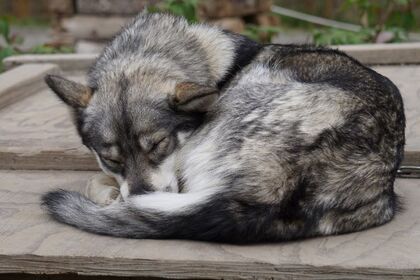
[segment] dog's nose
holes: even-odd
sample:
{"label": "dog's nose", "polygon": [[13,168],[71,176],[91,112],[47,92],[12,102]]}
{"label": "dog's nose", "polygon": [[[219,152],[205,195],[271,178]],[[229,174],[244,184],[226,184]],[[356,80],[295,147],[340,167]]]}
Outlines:
{"label": "dog's nose", "polygon": [[150,185],[143,182],[135,182],[133,183],[129,183],[130,195],[140,195],[148,193],[152,191],[153,189]]}

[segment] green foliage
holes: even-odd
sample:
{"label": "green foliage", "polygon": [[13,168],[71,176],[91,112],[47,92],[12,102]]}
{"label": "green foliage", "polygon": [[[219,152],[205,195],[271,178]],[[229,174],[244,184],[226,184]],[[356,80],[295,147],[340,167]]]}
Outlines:
{"label": "green foliage", "polygon": [[9,43],[9,41],[8,41],[10,37],[10,30],[8,22],[4,20],[0,20],[0,34],[6,41],[6,43]]}
{"label": "green foliage", "polygon": [[148,8],[148,12],[166,12],[185,17],[189,23],[194,23],[198,22],[196,11],[198,0],[166,0],[158,6],[152,6]]}
{"label": "green foliage", "polygon": [[391,27],[387,28],[387,31],[392,33],[393,35],[393,36],[392,40],[388,41],[391,43],[404,42],[408,40],[408,32],[404,28],[396,27]]}
{"label": "green foliage", "polygon": [[[150,6],[147,11],[151,13],[160,12],[166,12],[180,16],[185,17],[189,23],[196,23],[199,21],[197,17],[197,10],[198,0],[164,0],[163,2],[155,6]],[[246,24],[244,34],[252,39],[257,41],[270,42],[272,37],[281,30],[277,27],[266,27],[260,26],[253,24]]]}
{"label": "green foliage", "polygon": [[36,46],[29,50],[25,51],[20,48],[20,46],[23,42],[23,38],[14,34],[11,34],[9,20],[6,18],[0,18],[0,36],[4,41],[6,45],[0,45],[0,72],[4,71],[3,59],[13,55],[24,54],[24,53],[41,54],[66,53],[70,53],[74,51],[73,48],[65,46],[58,46],[58,47],[46,45],[47,44]]}
{"label": "green foliage", "polygon": [[372,36],[372,30],[364,29],[359,32],[354,32],[332,28],[331,29],[321,30],[315,30],[313,36],[314,42],[319,45],[328,45],[351,44],[360,44],[369,41]]}
{"label": "green foliage", "polygon": [[4,58],[9,57],[7,56],[11,56],[15,54],[16,54],[12,47],[4,47],[0,48],[0,73],[4,71],[4,67],[2,62]]}
{"label": "green foliage", "polygon": [[278,27],[272,26],[260,26],[252,24],[247,24],[243,33],[242,34],[256,41],[267,42],[271,42],[272,37],[281,31],[282,30]]}
{"label": "green foliage", "polygon": [[0,15],[0,21],[6,21],[10,24],[15,26],[28,27],[35,27],[33,26],[45,27],[50,25],[50,19],[45,17],[31,17],[19,18],[15,16],[11,15]]}
{"label": "green foliage", "polygon": [[28,53],[35,54],[47,54],[66,53],[73,53],[74,51],[75,50],[71,47],[65,46],[61,46],[55,47],[44,44],[45,45],[39,45],[32,48],[28,51]]}
{"label": "green foliage", "polygon": [[342,6],[342,10],[355,9],[359,17],[359,20],[362,27],[359,32],[353,32],[334,29],[330,29],[318,30],[314,32],[313,39],[316,44],[352,44],[376,42],[380,39],[380,35],[386,33],[391,34],[389,42],[401,42],[407,40],[408,30],[414,27],[416,23],[414,15],[411,9],[411,0],[346,0]]}
{"label": "green foliage", "polygon": [[363,27],[399,27],[407,29],[413,28],[416,24],[414,14],[410,8],[411,4],[411,0],[346,0],[341,9],[347,10],[353,8],[355,8],[359,16],[359,20]]}
{"label": "green foliage", "polygon": [[4,67],[2,63],[3,59],[9,56],[14,55],[18,53],[18,50],[16,46],[21,40],[18,36],[10,35],[10,27],[8,21],[0,19],[0,38],[4,39],[5,45],[6,46],[0,46],[0,72],[2,72]]}

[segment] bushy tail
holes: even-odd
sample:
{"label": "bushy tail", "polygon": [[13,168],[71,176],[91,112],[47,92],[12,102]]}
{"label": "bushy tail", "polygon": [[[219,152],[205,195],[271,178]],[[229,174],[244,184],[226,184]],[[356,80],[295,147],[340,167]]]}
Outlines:
{"label": "bushy tail", "polygon": [[77,192],[58,190],[45,194],[42,198],[42,204],[50,215],[56,220],[76,227],[83,230],[99,234],[121,237],[138,238],[148,238],[159,239],[166,238],[243,242],[238,235],[237,223],[233,219],[232,213],[228,210],[229,206],[227,201],[219,197],[215,200],[207,193],[198,194],[154,193],[130,198],[123,202],[113,204],[103,207],[96,204],[84,196]]}
{"label": "bushy tail", "polygon": [[42,198],[42,205],[51,216],[57,221],[74,226],[83,230],[95,233],[123,237],[140,237],[146,234],[148,228],[140,228],[135,222],[134,218],[135,214],[127,203],[120,203],[103,207],[96,204],[78,192],[61,190],[57,190],[46,193]]}
{"label": "bushy tail", "polygon": [[[303,232],[294,225],[287,228],[284,221],[278,220],[278,212],[271,207],[234,204],[234,200],[220,194],[215,195],[201,194],[156,193],[130,198],[123,202],[101,207],[79,193],[62,190],[46,193],[42,198],[42,203],[50,215],[56,220],[93,233],[120,237],[161,239],[166,238],[199,240],[238,243],[244,243],[275,240],[284,240],[301,236]],[[279,222],[283,229],[279,231]]]}

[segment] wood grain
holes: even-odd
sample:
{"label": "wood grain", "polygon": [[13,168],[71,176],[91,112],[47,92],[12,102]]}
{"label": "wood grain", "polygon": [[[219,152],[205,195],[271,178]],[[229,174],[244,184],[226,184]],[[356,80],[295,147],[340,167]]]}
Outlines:
{"label": "wood grain", "polygon": [[98,54],[56,54],[34,55],[28,54],[26,55],[12,56],[4,59],[3,62],[6,69],[11,69],[17,66],[22,65],[35,63],[40,64],[54,64],[64,71],[86,71],[91,65],[94,61]]}
{"label": "wood grain", "polygon": [[352,56],[361,62],[365,64],[375,65],[392,64],[420,64],[420,43],[416,42],[417,43],[408,43],[386,44],[367,44],[347,45],[343,45],[335,46],[339,48],[338,49],[343,51]]}
{"label": "wood grain", "polygon": [[109,40],[118,33],[123,26],[132,20],[133,16],[129,17],[125,16],[109,15],[105,17],[104,16],[86,15],[81,15],[79,14],[72,17],[63,19],[61,24],[66,30],[76,38],[80,39],[97,40]]}
{"label": "wood grain", "polygon": [[243,246],[174,240],[135,240],[94,235],[55,222],[45,215],[39,205],[40,194],[59,186],[66,189],[80,190],[93,173],[89,172],[19,171],[0,171],[0,272],[5,273],[23,272],[30,273],[64,273],[71,272],[92,275],[139,276],[182,278],[233,278],[254,279],[258,277],[274,277],[278,279],[289,279],[299,277],[299,279],[356,279],[419,279],[420,275],[420,185],[420,180],[397,180],[396,189],[406,202],[406,210],[386,225],[366,231],[351,234],[284,243]]}
{"label": "wood grain", "polygon": [[[0,169],[55,169],[98,170],[96,162],[88,149],[83,146],[74,126],[68,109],[53,93],[44,86],[43,89],[21,101],[11,105],[0,111]],[[82,78],[72,77],[75,80],[82,80]]]}
{"label": "wood grain", "polygon": [[373,67],[373,69],[392,80],[399,89],[403,97],[405,112],[407,121],[406,126],[406,137],[405,156],[403,164],[406,165],[420,165],[420,66],[416,65],[405,65],[403,66],[381,66]]}
{"label": "wood grain", "polygon": [[51,64],[25,64],[5,73],[0,75],[0,110],[10,105],[11,104],[21,100],[30,95],[40,90],[43,86],[43,76],[49,73],[54,73],[58,71],[58,66]]}

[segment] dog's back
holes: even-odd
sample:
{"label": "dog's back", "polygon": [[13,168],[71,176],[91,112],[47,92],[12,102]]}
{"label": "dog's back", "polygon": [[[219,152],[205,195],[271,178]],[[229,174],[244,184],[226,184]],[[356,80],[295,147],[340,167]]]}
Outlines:
{"label": "dog's back", "polygon": [[[214,177],[218,179],[216,185],[225,186],[219,198],[230,197],[224,207],[216,203],[215,207],[224,209],[231,220],[225,224],[225,228],[231,228],[233,223],[244,232],[235,239],[276,240],[351,232],[383,224],[391,219],[399,208],[393,188],[396,172],[403,155],[405,121],[402,100],[397,88],[387,79],[342,53],[329,49],[300,46],[268,46],[258,54],[255,60],[233,80],[214,109],[209,115],[208,123],[184,149],[184,181],[188,192],[196,188],[205,188],[215,184]],[[226,237],[234,235],[232,231]]]}

